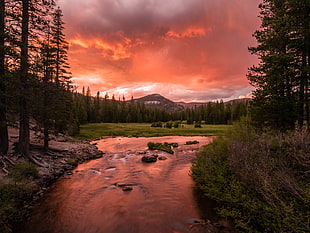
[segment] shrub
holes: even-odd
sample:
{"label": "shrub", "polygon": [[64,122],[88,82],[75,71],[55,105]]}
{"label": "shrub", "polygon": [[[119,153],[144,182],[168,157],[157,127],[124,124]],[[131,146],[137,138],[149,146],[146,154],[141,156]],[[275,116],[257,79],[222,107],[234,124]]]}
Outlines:
{"label": "shrub", "polygon": [[166,128],[172,128],[173,126],[173,122],[172,121],[168,121],[167,123],[166,121]]}
{"label": "shrub", "polygon": [[155,143],[151,142],[150,143],[149,141],[147,145],[150,150],[155,150]]}
{"label": "shrub", "polygon": [[309,183],[310,177],[309,171],[310,167],[310,134],[305,131],[299,131],[283,134],[257,132],[247,124],[238,124],[227,137],[215,139],[212,143],[204,147],[196,156],[191,169],[191,174],[198,186],[208,197],[217,201],[220,205],[218,212],[221,216],[233,219],[238,230],[244,232],[309,232],[310,228],[309,224],[310,200],[310,187]]}
{"label": "shrub", "polygon": [[162,122],[153,122],[151,125],[151,127],[162,127]]}
{"label": "shrub", "polygon": [[78,163],[77,159],[71,158],[69,159],[65,162],[68,162],[66,163],[74,167],[75,167],[79,164]]}
{"label": "shrub", "polygon": [[160,143],[156,143],[150,142],[147,144],[149,149],[152,150],[161,150],[171,154],[175,153],[174,152],[171,148],[172,147],[178,147],[178,143],[169,143],[165,142],[164,144]]}
{"label": "shrub", "polygon": [[173,123],[173,127],[176,128],[178,128],[180,126],[180,122],[178,121],[177,121]]}
{"label": "shrub", "polygon": [[23,184],[23,185],[4,184],[0,184],[0,232],[7,233],[12,233],[12,226],[22,221],[28,212],[28,211],[24,206],[24,202],[31,199],[32,195],[32,188],[28,185]]}
{"label": "shrub", "polygon": [[200,142],[196,140],[192,141],[188,141],[187,140],[186,145],[198,144]]}
{"label": "shrub", "polygon": [[37,168],[38,167],[34,164],[29,162],[24,162],[26,163],[16,164],[10,175],[12,176],[14,180],[19,181],[39,178],[39,174]]}
{"label": "shrub", "polygon": [[202,128],[201,124],[199,123],[195,123],[194,127],[197,128]]}
{"label": "shrub", "polygon": [[178,143],[169,143],[165,142],[165,146],[167,143],[168,146],[172,146],[174,148],[178,147]]}

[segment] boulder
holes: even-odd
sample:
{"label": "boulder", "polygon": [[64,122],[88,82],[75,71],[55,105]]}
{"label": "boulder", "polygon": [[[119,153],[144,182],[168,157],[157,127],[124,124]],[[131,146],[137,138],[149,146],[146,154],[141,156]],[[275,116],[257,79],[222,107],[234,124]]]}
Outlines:
{"label": "boulder", "polygon": [[122,190],[125,192],[132,191],[133,187],[129,186],[125,186],[121,188],[123,189]]}
{"label": "boulder", "polygon": [[143,161],[141,162],[149,163],[156,162],[157,161],[157,157],[152,155],[144,155],[141,160]]}
{"label": "boulder", "polygon": [[146,151],[138,151],[137,154],[139,155],[146,154]]}

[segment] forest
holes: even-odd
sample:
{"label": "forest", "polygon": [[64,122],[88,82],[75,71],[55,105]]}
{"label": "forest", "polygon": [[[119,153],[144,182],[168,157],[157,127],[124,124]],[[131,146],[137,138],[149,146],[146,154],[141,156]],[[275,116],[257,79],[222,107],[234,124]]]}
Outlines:
{"label": "forest", "polygon": [[243,116],[248,116],[249,101],[238,101],[230,103],[225,103],[222,101],[211,102],[194,108],[187,108],[181,111],[171,111],[160,108],[154,108],[147,106],[142,102],[137,102],[133,99],[128,101],[124,99],[115,99],[113,94],[110,99],[106,94],[103,99],[98,91],[95,98],[93,97],[89,88],[88,87],[85,93],[84,87],[82,93],[73,93],[73,110],[79,124],[107,122],[112,123],[150,123],[157,122],[180,121],[186,121],[186,123],[191,124],[195,122],[203,122],[207,124],[230,124],[235,121],[237,121]]}

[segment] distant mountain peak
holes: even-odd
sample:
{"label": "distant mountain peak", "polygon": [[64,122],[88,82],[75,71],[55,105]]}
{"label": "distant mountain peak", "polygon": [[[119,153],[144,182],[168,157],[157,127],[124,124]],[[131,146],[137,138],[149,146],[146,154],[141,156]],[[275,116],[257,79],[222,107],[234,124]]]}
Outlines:
{"label": "distant mountain peak", "polygon": [[169,111],[177,111],[184,110],[184,107],[170,100],[159,94],[152,94],[139,98],[133,100],[136,102],[142,102],[147,106],[152,107],[161,108],[165,109]]}

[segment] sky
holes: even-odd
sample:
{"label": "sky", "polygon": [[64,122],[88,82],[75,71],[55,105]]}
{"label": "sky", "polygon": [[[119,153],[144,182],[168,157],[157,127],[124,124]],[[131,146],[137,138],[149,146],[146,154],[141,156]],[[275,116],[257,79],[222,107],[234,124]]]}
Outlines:
{"label": "sky", "polygon": [[106,93],[111,97],[113,93],[117,97],[126,99],[137,98],[150,94],[158,93],[174,101],[197,102],[213,101],[222,99],[226,100],[250,96],[252,89],[246,77],[247,69],[258,62],[256,57],[248,52],[248,47],[255,46],[256,42],[252,35],[260,26],[258,5],[261,0],[57,0],[63,12],[63,19],[65,23],[65,36],[70,45],[68,56],[74,83],[79,89],[89,86],[93,96],[99,91],[103,97]]}

